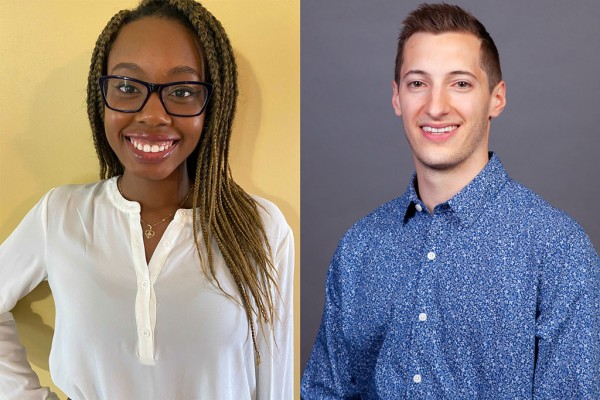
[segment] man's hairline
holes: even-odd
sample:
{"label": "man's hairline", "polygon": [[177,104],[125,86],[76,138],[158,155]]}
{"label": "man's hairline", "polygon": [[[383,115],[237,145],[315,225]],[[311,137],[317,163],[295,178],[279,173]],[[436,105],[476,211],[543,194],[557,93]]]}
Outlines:
{"label": "man's hairline", "polygon": [[487,80],[488,86],[490,93],[497,87],[499,83],[504,80],[500,79],[491,88],[490,81],[490,77],[487,70],[483,66],[483,38],[479,37],[473,33],[467,30],[458,29],[460,30],[448,30],[437,32],[433,32],[425,30],[419,30],[413,33],[405,39],[404,44],[402,48],[402,52],[400,56],[400,64],[396,66],[395,76],[397,76],[397,79],[394,79],[396,85],[400,85],[401,77],[401,69],[404,62],[404,54],[408,41],[415,35],[421,33],[436,35],[440,35],[450,33],[464,33],[472,36],[479,41],[479,65],[485,74]]}

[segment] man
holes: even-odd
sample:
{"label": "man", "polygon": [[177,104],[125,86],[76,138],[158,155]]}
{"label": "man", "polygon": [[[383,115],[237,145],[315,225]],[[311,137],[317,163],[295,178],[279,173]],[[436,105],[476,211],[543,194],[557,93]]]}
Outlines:
{"label": "man", "polygon": [[407,139],[412,149],[416,173],[404,195],[380,207],[354,225],[340,242],[328,273],[325,309],[318,337],[302,381],[301,395],[305,399],[600,399],[600,261],[585,233],[572,219],[508,177],[497,155],[488,151],[490,121],[501,113],[506,103],[505,84],[502,80],[498,52],[484,26],[470,14],[455,5],[422,5],[406,18],[399,38],[392,102],[395,113],[402,118]]}

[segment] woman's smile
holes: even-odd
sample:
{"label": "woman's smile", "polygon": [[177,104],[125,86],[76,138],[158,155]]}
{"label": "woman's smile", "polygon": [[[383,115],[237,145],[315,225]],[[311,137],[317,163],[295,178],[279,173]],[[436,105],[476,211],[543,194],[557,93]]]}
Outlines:
{"label": "woman's smile", "polygon": [[[168,113],[163,102],[159,97],[160,93],[150,93],[142,108],[136,112],[121,112],[106,107],[104,123],[108,142],[124,167],[126,176],[157,181],[173,176],[188,176],[186,159],[191,155],[198,144],[204,123],[205,114],[188,117],[175,116]],[[146,17],[123,26],[108,55],[107,74],[129,77],[134,80],[122,79],[116,88],[110,88],[123,98],[140,95],[136,91],[143,87],[135,82],[147,82],[164,83],[203,80],[203,60],[197,40],[189,30],[180,23],[172,20],[150,17]]]}

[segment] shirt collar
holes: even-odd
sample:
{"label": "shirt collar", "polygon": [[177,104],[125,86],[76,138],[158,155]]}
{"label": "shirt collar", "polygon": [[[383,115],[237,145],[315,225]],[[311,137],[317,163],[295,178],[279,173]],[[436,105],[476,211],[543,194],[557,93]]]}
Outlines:
{"label": "shirt collar", "polygon": [[[508,175],[496,153],[490,152],[490,159],[482,171],[466,186],[458,193],[448,201],[437,206],[442,207],[449,208],[461,222],[464,226],[470,226],[497,195],[500,190],[509,179]],[[417,211],[417,205],[425,209],[424,203],[418,198],[417,191],[417,178],[415,172],[411,178],[411,182],[404,196],[405,202],[403,206],[406,210],[404,220],[406,223]]]}

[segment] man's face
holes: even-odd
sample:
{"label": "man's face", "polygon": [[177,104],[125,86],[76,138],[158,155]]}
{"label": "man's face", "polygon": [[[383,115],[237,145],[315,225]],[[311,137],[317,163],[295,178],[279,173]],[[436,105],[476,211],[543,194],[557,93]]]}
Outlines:
{"label": "man's face", "polygon": [[402,117],[406,135],[412,150],[417,172],[438,171],[456,171],[468,174],[477,174],[488,161],[488,150],[489,121],[500,114],[505,105],[505,84],[501,81],[490,94],[487,75],[481,67],[480,56],[480,40],[470,33],[449,32],[440,34],[420,33],[412,35],[406,42],[400,74],[400,82],[393,82],[393,96],[392,103],[396,114]]}

